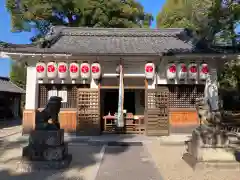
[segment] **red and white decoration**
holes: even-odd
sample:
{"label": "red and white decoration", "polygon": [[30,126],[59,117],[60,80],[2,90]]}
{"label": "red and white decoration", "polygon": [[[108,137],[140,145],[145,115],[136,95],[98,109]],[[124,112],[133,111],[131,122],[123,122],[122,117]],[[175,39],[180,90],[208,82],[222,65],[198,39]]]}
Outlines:
{"label": "red and white decoration", "polygon": [[189,79],[194,80],[198,79],[197,78],[198,71],[197,64],[195,63],[191,63],[190,65],[189,63],[188,70],[188,75]]}
{"label": "red and white decoration", "polygon": [[176,78],[177,68],[175,64],[173,63],[169,63],[167,67],[167,69],[166,76],[167,74],[167,79],[175,79]]}
{"label": "red and white decoration", "polygon": [[185,80],[187,77],[187,68],[186,64],[182,63],[180,63],[180,65],[179,63],[177,67],[178,71],[178,79],[181,80]]}
{"label": "red and white decoration", "polygon": [[72,83],[75,83],[76,79],[78,79],[79,75],[79,64],[77,63],[71,63],[69,67],[70,74],[71,80],[72,78]]}
{"label": "red and white decoration", "polygon": [[155,74],[155,65],[152,63],[147,63],[145,66],[145,75],[146,79],[153,79]]}
{"label": "red and white decoration", "polygon": [[38,62],[36,65],[36,67],[37,79],[41,80],[39,81],[44,80],[42,79],[46,77],[47,68],[46,64],[42,62]]}
{"label": "red and white decoration", "polygon": [[199,79],[202,80],[206,80],[209,74],[209,70],[208,65],[209,64],[203,63],[199,66]]}
{"label": "red and white decoration", "polygon": [[56,63],[54,62],[49,62],[47,65],[47,77],[52,80],[56,78],[58,73],[58,68]]}
{"label": "red and white decoration", "polygon": [[93,63],[91,66],[92,77],[95,81],[96,80],[100,79],[101,73],[101,65],[98,63]]}
{"label": "red and white decoration", "polygon": [[61,62],[58,64],[58,77],[63,80],[67,78],[68,74],[68,67],[67,63]]}
{"label": "red and white decoration", "polygon": [[82,63],[80,66],[80,74],[81,78],[85,80],[90,78],[90,67],[89,63]]}

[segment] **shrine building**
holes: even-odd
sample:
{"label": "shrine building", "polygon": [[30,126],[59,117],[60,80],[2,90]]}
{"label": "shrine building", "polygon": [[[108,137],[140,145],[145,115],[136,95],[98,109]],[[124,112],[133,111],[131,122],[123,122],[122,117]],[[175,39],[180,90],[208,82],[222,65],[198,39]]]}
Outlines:
{"label": "shrine building", "polygon": [[119,74],[118,69],[119,64],[123,66],[124,101],[125,120],[123,133],[129,133],[159,136],[168,135],[173,132],[183,132],[187,129],[197,126],[199,122],[196,112],[195,105],[196,98],[205,97],[209,98],[213,109],[218,109],[217,71],[227,58],[234,56],[234,53],[223,54],[199,45],[188,30],[175,28],[169,29],[125,29],[103,28],[77,28],[57,26],[52,28],[43,41],[35,44],[0,44],[1,55],[8,56],[17,61],[24,61],[27,67],[26,88],[26,102],[23,117],[23,132],[28,133],[33,129],[36,109],[43,109],[51,96],[62,96],[62,107],[59,117],[61,126],[66,132],[81,135],[99,135],[105,133],[115,133],[114,126],[118,105]]}

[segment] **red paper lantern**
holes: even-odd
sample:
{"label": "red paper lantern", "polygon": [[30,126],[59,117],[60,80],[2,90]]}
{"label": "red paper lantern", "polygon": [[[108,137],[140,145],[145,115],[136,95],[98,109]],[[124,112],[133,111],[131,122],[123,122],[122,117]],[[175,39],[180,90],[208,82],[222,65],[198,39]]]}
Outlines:
{"label": "red paper lantern", "polygon": [[37,75],[36,73],[38,79],[44,79],[46,76],[47,68],[46,64],[42,62],[38,62],[36,65],[36,71]]}
{"label": "red paper lantern", "polygon": [[90,68],[91,68],[89,64],[90,63],[84,62],[86,63],[82,63],[80,66],[81,71],[80,74],[82,79],[86,79],[85,80],[90,78],[90,73],[91,75]]}
{"label": "red paper lantern", "polygon": [[198,70],[198,67],[196,63],[190,63],[188,67],[188,75],[189,79],[193,80],[197,80],[198,72],[197,74]]}
{"label": "red paper lantern", "polygon": [[92,78],[96,80],[99,79],[100,79],[101,75],[101,65],[98,63],[96,62],[91,65]]}
{"label": "red paper lantern", "polygon": [[209,70],[207,66],[202,67],[202,70],[201,70],[204,74],[208,74],[209,72]]}
{"label": "red paper lantern", "polygon": [[60,65],[58,68],[58,70],[60,73],[64,73],[68,70],[67,69],[66,65],[62,65],[64,64]]}
{"label": "red paper lantern", "polygon": [[100,70],[98,66],[92,66],[92,73],[98,73]]}
{"label": "red paper lantern", "polygon": [[185,64],[182,64],[181,67],[182,72],[186,73],[187,72],[187,68]]}
{"label": "red paper lantern", "polygon": [[44,66],[40,65],[39,64],[36,68],[37,72],[40,73],[44,72],[45,69]]}
{"label": "red paper lantern", "polygon": [[67,73],[68,69],[68,65],[64,62],[60,62],[58,65],[58,77],[61,79],[66,79],[68,75],[68,71]]}
{"label": "red paper lantern", "polygon": [[55,69],[54,65],[48,65],[47,71],[50,72],[54,72],[55,70]]}
{"label": "red paper lantern", "polygon": [[81,71],[84,73],[88,73],[89,71],[89,67],[86,65],[84,65],[81,67]]}
{"label": "red paper lantern", "polygon": [[170,63],[167,65],[167,69],[166,73],[167,79],[172,80],[176,78],[177,67],[176,66],[174,63]]}
{"label": "red paper lantern", "polygon": [[79,64],[74,62],[72,63],[71,63],[69,67],[70,75],[71,79],[74,80],[78,79],[80,71],[79,73]]}
{"label": "red paper lantern", "polygon": [[172,73],[176,73],[176,65],[172,65],[169,67],[169,71]]}
{"label": "red paper lantern", "polygon": [[192,73],[196,73],[197,71],[197,67],[195,66],[191,66],[190,69],[191,74]]}
{"label": "red paper lantern", "polygon": [[202,63],[199,68],[199,79],[202,80],[206,80],[209,74],[209,71],[208,64],[204,63]]}
{"label": "red paper lantern", "polygon": [[177,72],[178,78],[180,80],[185,80],[187,76],[187,68],[186,64],[182,63],[181,63],[177,65],[177,70],[178,68]]}
{"label": "red paper lantern", "polygon": [[54,62],[49,62],[47,65],[47,75],[49,79],[53,79],[57,77],[58,72],[57,68],[58,68],[57,64]]}
{"label": "red paper lantern", "polygon": [[74,64],[73,63],[70,67],[70,72],[75,73],[78,71],[78,66],[77,66]]}
{"label": "red paper lantern", "polygon": [[149,65],[145,67],[145,71],[149,73],[153,72],[153,67],[150,65]]}
{"label": "red paper lantern", "polygon": [[153,63],[148,62],[150,63],[145,64],[145,75],[146,79],[153,79],[155,75],[155,64]]}

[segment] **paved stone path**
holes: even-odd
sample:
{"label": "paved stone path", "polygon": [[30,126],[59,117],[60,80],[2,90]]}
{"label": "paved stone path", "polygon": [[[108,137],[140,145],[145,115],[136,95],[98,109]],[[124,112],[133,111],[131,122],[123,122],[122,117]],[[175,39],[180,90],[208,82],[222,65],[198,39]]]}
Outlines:
{"label": "paved stone path", "polygon": [[23,146],[27,144],[27,140],[20,141],[16,141],[17,138],[21,137],[20,133],[4,138],[4,142],[1,147],[0,152],[0,175],[1,179],[12,180],[33,180],[31,179],[40,180],[116,180],[120,179],[143,180],[162,180],[149,155],[142,144],[137,142],[131,143],[118,143],[112,142],[108,143],[98,142],[93,143],[79,142],[75,142],[69,143],[69,152],[73,157],[72,163],[68,169],[56,171],[43,171],[28,173],[16,172],[15,170],[21,156]]}
{"label": "paved stone path", "polygon": [[95,180],[120,180],[124,179],[131,180],[162,180],[160,173],[159,173],[151,159],[149,155],[146,151],[143,146],[106,146],[105,153],[103,158],[102,163],[99,169],[97,176]]}

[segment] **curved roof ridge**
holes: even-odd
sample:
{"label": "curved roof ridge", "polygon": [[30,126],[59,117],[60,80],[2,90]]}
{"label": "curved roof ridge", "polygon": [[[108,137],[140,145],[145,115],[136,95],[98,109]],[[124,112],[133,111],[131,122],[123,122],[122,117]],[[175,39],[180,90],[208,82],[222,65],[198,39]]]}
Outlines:
{"label": "curved roof ridge", "polygon": [[102,28],[82,27],[73,27],[57,26],[53,26],[50,31],[49,34],[59,34],[67,36],[125,36],[125,37],[129,36],[133,37],[142,36],[175,36],[185,32],[185,28],[173,28],[161,29],[133,28]]}

